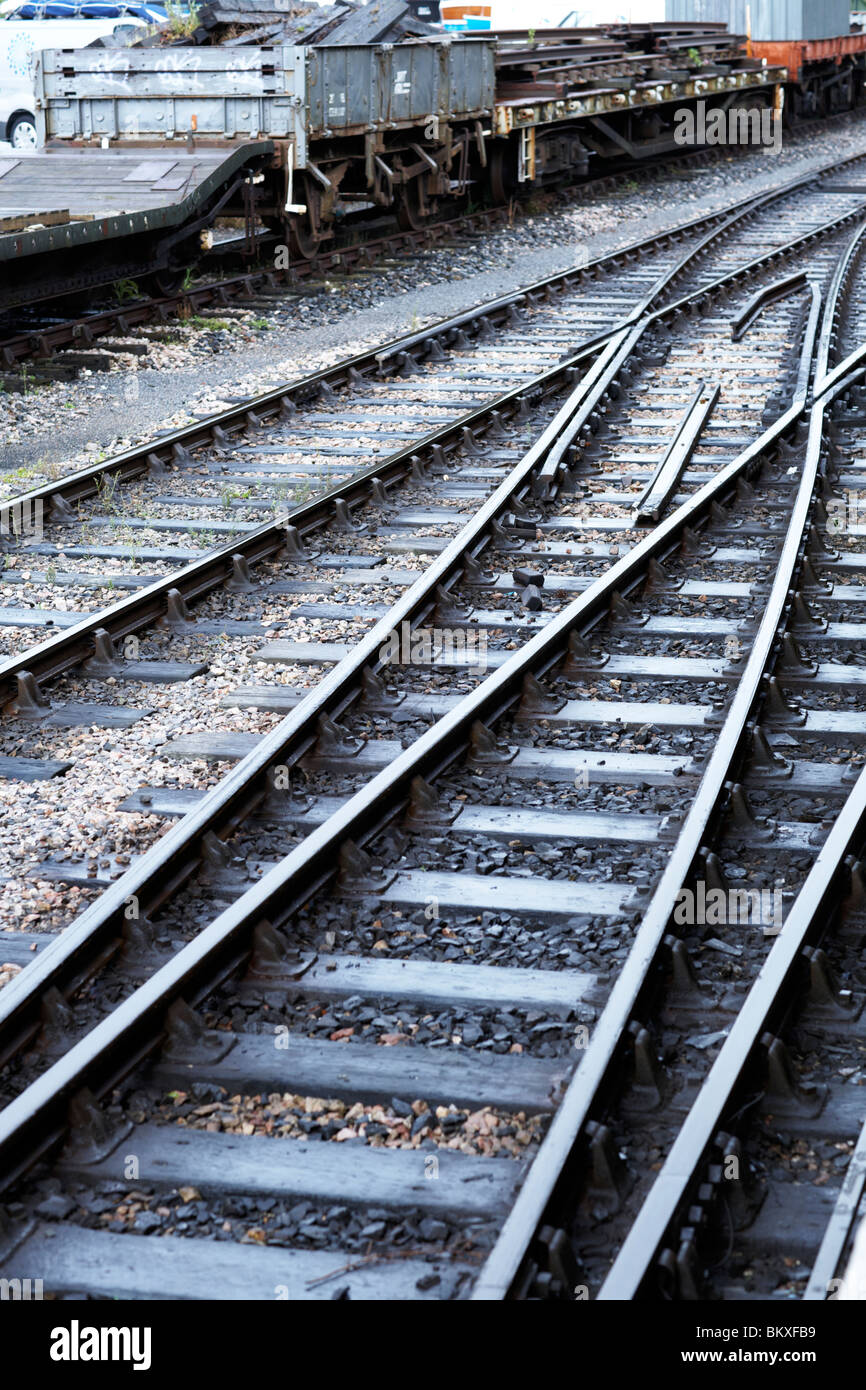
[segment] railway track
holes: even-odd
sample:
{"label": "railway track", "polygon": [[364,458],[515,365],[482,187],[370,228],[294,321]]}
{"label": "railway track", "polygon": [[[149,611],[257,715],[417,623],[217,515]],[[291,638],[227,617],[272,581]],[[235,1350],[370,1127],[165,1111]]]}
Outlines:
{"label": "railway track", "polygon": [[[558,273],[519,292],[374,350],[276,392],[239,403],[245,408],[226,412],[116,456],[73,475],[21,494],[15,501],[23,507],[49,504],[60,512],[63,501],[73,504],[95,494],[103,479],[114,477],[121,482],[140,475],[143,470],[170,466],[176,454],[189,452],[206,442],[219,443],[228,435],[234,439],[241,431],[272,415],[278,404],[280,409],[308,405],[311,397],[345,385],[352,373],[378,371],[382,361],[391,375],[407,366],[400,354],[405,351],[413,362],[423,363],[432,351],[465,346],[466,339],[502,325],[504,315],[512,315],[540,296],[583,294],[587,281],[598,281],[600,291],[581,324],[592,337],[606,330],[612,313],[618,317],[634,310],[649,271],[630,274],[622,290],[613,283],[621,270],[635,259],[663,253],[686,237],[696,240],[725,216],[747,216],[754,199],[749,198],[732,205],[729,209],[698,218],[641,243],[635,243],[570,272]],[[765,195],[760,202],[771,214],[777,200],[786,196],[784,189]],[[817,174],[787,184],[793,195],[821,177]],[[762,248],[761,233],[749,243],[746,232],[746,250]],[[8,531],[12,522],[5,511],[2,517]],[[856,167],[858,155],[844,165]],[[828,212],[832,207],[832,197],[825,206]],[[778,228],[769,233],[775,238]]]}
{"label": "railway track", "polygon": [[[416,252],[452,239],[494,229],[522,213],[519,199],[509,207],[499,206],[463,211],[419,228],[403,228],[395,225],[357,235],[346,233],[308,259],[296,259],[286,271],[271,265],[244,268],[242,273],[217,278],[212,274],[200,283],[165,294],[155,294],[116,304],[102,304],[83,315],[69,316],[39,304],[23,307],[0,331],[0,362],[7,372],[3,379],[7,390],[16,388],[18,377],[7,374],[26,363],[21,381],[26,387],[35,379],[55,380],[60,371],[75,379],[84,365],[94,370],[109,370],[113,357],[147,340],[135,332],[145,325],[164,324],[229,305],[255,309],[271,308],[297,288],[321,278],[374,267],[384,256]],[[634,168],[568,187],[569,201],[581,201],[608,192],[645,171],[639,163]],[[211,252],[213,263],[271,254],[278,241],[267,233],[248,245],[238,237]],[[701,166],[713,161],[710,152],[702,151],[682,155],[679,163],[686,167]]]}
{"label": "railway track", "polygon": [[[767,660],[786,705],[767,721],[786,732],[771,764],[747,763],[738,803],[718,844],[719,876],[731,863],[748,864],[748,885],[784,884],[785,908],[766,951],[748,966],[741,920],[715,932],[738,954],[737,1007],[727,1016],[717,968],[690,982],[693,1005],[702,994],[701,1023],[715,1036],[707,1048],[712,1064],[697,1096],[681,1092],[671,1108],[688,1111],[672,1131],[664,1163],[639,1185],[641,1207],[599,1292],[602,1299],[659,1297],[826,1300],[837,1296],[853,1238],[866,1172],[862,1095],[864,1049],[862,947],[864,930],[863,863],[866,781],[862,766],[863,718],[861,592],[864,568],[860,467],[864,424],[862,387],[854,384],[836,400],[829,388],[862,360],[862,237],[837,272],[839,327],[829,304],[815,367],[814,397],[787,557],[778,570],[768,611],[780,623]],[[845,694],[840,700],[828,685],[835,640],[845,649]],[[677,997],[668,1001],[667,1027],[677,1029]],[[759,823],[747,809],[749,798],[761,807]]]}
{"label": "railway track", "polygon": [[[508,208],[493,208],[467,212],[420,229],[394,229],[343,244],[329,253],[297,262],[285,271],[270,265],[247,267],[240,273],[221,277],[213,271],[198,282],[168,293],[147,295],[113,304],[103,303],[84,314],[68,316],[51,304],[27,306],[8,316],[8,325],[0,331],[0,363],[7,373],[3,379],[7,389],[14,389],[17,378],[10,374],[22,363],[30,374],[21,378],[24,384],[40,379],[53,380],[64,370],[74,380],[83,365],[100,371],[111,367],[112,358],[135,349],[135,343],[148,341],[139,331],[143,326],[160,325],[230,305],[253,309],[271,308],[291,294],[294,288],[327,275],[372,267],[385,255],[417,251],[455,237],[493,228],[509,218]],[[270,251],[273,259],[274,236],[263,236],[245,251],[235,251],[233,258],[243,261]],[[221,256],[227,260],[230,253],[228,245]],[[213,254],[215,266],[219,258],[219,248]]]}
{"label": "railway track", "polygon": [[[573,376],[606,350],[611,319],[640,318],[640,303],[672,270],[676,281],[686,275],[708,232],[704,219],[684,230],[682,246],[660,239],[652,265],[628,252],[605,259],[586,273],[590,288],[563,276],[381,349],[24,495],[10,512],[58,515],[39,542],[10,557],[3,573],[12,602],[2,611],[10,656],[0,667],[3,696],[23,718],[9,726],[7,776],[50,778],[64,770],[66,757],[53,757],[51,740],[69,750],[70,728],[84,729],[74,751],[77,762],[104,756],[105,729],[136,725],[160,684],[186,696],[185,718],[225,693],[225,658],[240,672],[268,633],[303,642],[324,618],[294,611],[295,597],[273,595],[263,607],[250,588],[257,567],[287,549],[287,522],[294,551],[328,527],[325,554],[314,559],[318,594],[326,597],[329,559],[350,609],[365,598],[371,569],[402,558],[401,582],[441,547],[521,451],[519,438],[490,464],[474,454],[487,430],[494,448],[503,419],[517,416],[528,431],[534,394],[550,412]],[[45,873],[76,895],[99,887],[119,870],[112,853],[103,873],[80,832]],[[767,244],[749,204],[730,213],[742,244],[724,243],[725,272]],[[310,489],[325,473],[348,480],[261,525],[283,488]],[[809,214],[789,250],[795,255],[831,209],[860,202],[834,193]],[[60,695],[59,708],[48,711],[40,687],[84,662],[86,667]],[[527,306],[530,317],[520,325],[521,347],[515,350],[507,320]],[[266,729],[280,709],[270,699],[249,728]],[[605,427],[601,392],[582,433]],[[358,460],[395,442],[401,446],[358,473]],[[366,618],[354,615],[335,635],[344,640],[363,630]],[[360,542],[354,534],[353,509],[363,502],[367,532]],[[302,679],[312,647],[296,647],[296,679]],[[114,589],[130,595],[93,612],[94,592],[106,600]],[[773,195],[760,204],[773,222],[785,195]],[[32,648],[31,633],[49,624],[61,630]],[[209,600],[194,630],[186,604]],[[27,608],[14,600],[35,584],[37,596]],[[329,439],[311,462],[308,440]],[[668,416],[657,444],[676,427],[670,410]],[[696,274],[699,287],[714,277],[707,266]],[[220,534],[230,539],[215,552],[206,548]],[[391,431],[395,402],[404,428]],[[583,350],[569,356],[561,348],[584,341]],[[170,706],[171,722],[183,725],[181,712]],[[550,307],[531,300],[557,293]],[[206,666],[218,667],[205,683]],[[171,467],[178,453],[187,463]],[[219,446],[203,454],[205,441]]]}
{"label": "railway track", "polygon": [[[212,272],[191,285],[166,293],[154,293],[113,303],[101,302],[83,314],[65,313],[62,304],[32,304],[6,315],[0,323],[0,380],[6,390],[31,389],[34,384],[60,379],[76,380],[83,367],[95,371],[109,370],[124,354],[139,352],[149,341],[141,329],[231,307],[260,311],[274,308],[296,289],[322,278],[372,268],[386,255],[411,253],[453,238],[492,229],[523,213],[520,199],[510,205],[464,211],[416,229],[391,226],[363,231],[359,236],[345,232],[308,259],[297,259],[287,271],[268,265],[249,265],[250,259],[272,254],[277,239],[269,232],[253,239],[234,238],[210,252],[214,270],[221,261],[240,263],[240,273],[220,276]],[[721,149],[709,148],[627,163],[624,168],[575,184],[555,185],[552,191],[565,194],[570,202],[585,201],[673,166],[676,171],[707,167],[724,157]],[[853,121],[853,112],[822,121],[823,129]],[[811,131],[811,122],[801,122],[788,136],[795,140]]]}
{"label": "railway track", "polygon": [[[137,723],[137,697],[74,710],[62,696],[83,658],[88,679],[194,686],[203,674],[172,649],[238,626],[268,684],[226,692],[226,706],[285,716],[269,733],[211,732],[175,742],[168,756],[235,765],[215,786],[141,787],[126,809],[175,822],[127,869],[99,846],[89,864],[56,858],[33,871],[103,892],[0,993],[0,1049],[6,1060],[0,1174],[12,1191],[3,1271],[68,1295],[273,1297],[562,1296],[602,1287],[636,1198],[640,1148],[672,1139],[668,1099],[683,1091],[659,1073],[657,1024],[637,1006],[670,976],[699,1028],[711,1006],[692,998],[694,942],[671,935],[672,902],[695,869],[721,883],[732,819],[751,871],[789,861],[749,810],[750,776],[772,778],[802,723],[812,759],[805,795],[838,810],[840,776],[814,752],[857,737],[832,696],[851,684],[850,622],[808,628],[815,564],[843,572],[841,602],[857,606],[857,557],[829,559],[803,528],[814,516],[823,408],[809,397],[812,362],[830,400],[836,317],[857,274],[864,206],[852,162],[824,189],[814,178],[687,231],[645,263],[600,262],[588,297],[567,293],[529,308],[510,390],[482,392],[514,357],[498,325],[527,310],[516,298],[379,354],[384,383],[373,385],[371,356],[153,444],[150,467],[159,480],[165,460],[240,470],[235,440],[252,425],[260,459],[264,426],[298,473],[289,451],[341,424],[334,388],[352,382],[351,409],[393,416],[414,392],[424,402],[414,439],[357,476],[350,445],[347,482],[202,556],[138,556],[164,573],[124,573],[131,596],[72,625],[1,667],[21,773],[53,787],[52,741],[64,721]],[[111,493],[126,504],[148,459],[128,455],[24,498],[65,513],[63,555],[104,564],[113,546],[79,542],[78,524],[111,532],[112,517],[71,514],[70,501],[105,498],[105,478],[133,479]],[[722,1018],[737,1018],[743,980],[769,946],[758,931],[734,983],[703,982]],[[818,854],[813,806],[785,821],[800,859]],[[319,626],[315,641],[288,640],[264,598]],[[619,1103],[633,1128],[621,1181],[613,1116]],[[828,648],[813,672],[799,649],[803,628]],[[789,706],[789,690],[812,688],[805,722]],[[433,403],[451,394],[447,423],[431,431]],[[113,642],[140,641],[137,663],[121,660]],[[348,608],[356,615],[348,643],[332,639]],[[691,1086],[716,1043],[688,1059]],[[55,558],[51,540],[27,549]],[[72,573],[64,591],[88,593]]]}

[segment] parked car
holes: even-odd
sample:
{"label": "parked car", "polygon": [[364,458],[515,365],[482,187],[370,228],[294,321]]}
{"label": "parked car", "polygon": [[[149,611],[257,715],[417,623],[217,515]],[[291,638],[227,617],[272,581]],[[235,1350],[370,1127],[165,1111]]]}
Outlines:
{"label": "parked car", "polygon": [[[35,148],[38,142],[32,72],[33,55],[46,48],[85,47],[96,39],[114,36],[121,42],[130,42],[138,31],[147,27],[148,20],[132,13],[123,4],[112,4],[99,0],[97,5],[76,7],[68,0],[53,0],[48,4],[38,6],[31,3],[20,6],[0,20],[0,141],[6,141],[16,150]],[[87,13],[87,9],[104,11],[99,18]],[[46,17],[58,13],[63,15],[65,10],[67,17]]]}

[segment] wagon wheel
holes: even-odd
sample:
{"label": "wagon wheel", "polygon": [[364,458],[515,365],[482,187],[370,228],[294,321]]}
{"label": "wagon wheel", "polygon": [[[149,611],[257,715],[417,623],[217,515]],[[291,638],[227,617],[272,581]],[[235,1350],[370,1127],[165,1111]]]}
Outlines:
{"label": "wagon wheel", "polygon": [[753,93],[740,96],[732,105],[730,110],[749,112],[756,111],[760,113],[771,108],[769,99],[762,93]]}
{"label": "wagon wheel", "polygon": [[501,205],[508,203],[514,195],[518,187],[516,156],[516,151],[510,143],[500,139],[494,142],[490,151],[489,174],[489,185],[494,204]]}
{"label": "wagon wheel", "polygon": [[420,181],[417,177],[402,187],[398,195],[397,204],[397,219],[402,231],[420,231],[424,226],[427,219],[426,210],[422,210],[422,193]]}
{"label": "wagon wheel", "polygon": [[148,275],[144,281],[144,287],[153,297],[170,297],[177,293],[183,283],[186,273],[184,269],[164,268]]}
{"label": "wagon wheel", "polygon": [[290,243],[294,252],[304,259],[310,260],[314,258],[324,237],[324,231],[321,224],[321,192],[315,183],[302,175],[297,175],[295,186],[295,200],[306,205],[306,211],[301,214],[292,214],[289,220]]}

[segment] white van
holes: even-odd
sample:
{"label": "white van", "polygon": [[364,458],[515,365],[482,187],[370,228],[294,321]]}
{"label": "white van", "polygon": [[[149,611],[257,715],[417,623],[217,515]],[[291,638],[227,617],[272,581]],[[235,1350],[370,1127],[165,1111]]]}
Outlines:
{"label": "white van", "polygon": [[46,48],[85,47],[96,39],[115,34],[130,41],[138,29],[147,28],[145,21],[126,13],[112,18],[16,19],[14,13],[8,18],[0,20],[0,141],[7,141],[15,150],[34,148],[37,143],[32,65],[34,54]]}

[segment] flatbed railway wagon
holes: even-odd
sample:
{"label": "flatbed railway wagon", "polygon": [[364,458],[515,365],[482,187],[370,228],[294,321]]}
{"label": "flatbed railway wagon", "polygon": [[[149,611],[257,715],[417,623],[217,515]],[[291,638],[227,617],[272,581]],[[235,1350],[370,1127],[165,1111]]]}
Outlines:
{"label": "flatbed railway wagon", "polygon": [[746,59],[734,38],[705,70],[692,71],[651,53],[639,58],[602,35],[578,41],[582,61],[592,65],[577,84],[550,82],[533,67],[526,43],[504,45],[494,38],[448,38],[360,46],[46,50],[37,68],[37,119],[44,148],[0,160],[0,310],[133,277],[165,291],[199,257],[216,217],[243,217],[250,232],[262,223],[287,246],[289,258],[314,257],[323,244],[362,217],[387,214],[409,229],[433,220],[448,200],[505,201],[521,187],[586,173],[592,159],[633,158],[675,150],[674,114],[689,102],[773,104],[785,72]]}

